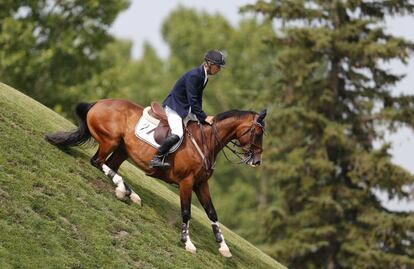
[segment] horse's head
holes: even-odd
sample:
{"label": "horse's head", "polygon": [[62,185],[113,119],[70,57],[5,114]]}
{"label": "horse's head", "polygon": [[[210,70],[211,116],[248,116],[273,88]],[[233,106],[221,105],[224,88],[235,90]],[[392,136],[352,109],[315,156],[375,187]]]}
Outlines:
{"label": "horse's head", "polygon": [[244,161],[245,163],[255,167],[261,164],[262,146],[263,136],[265,128],[265,124],[264,119],[267,113],[267,109],[263,109],[259,114],[255,114],[253,121],[247,121],[239,127],[236,131],[236,138],[239,142],[245,156]]}

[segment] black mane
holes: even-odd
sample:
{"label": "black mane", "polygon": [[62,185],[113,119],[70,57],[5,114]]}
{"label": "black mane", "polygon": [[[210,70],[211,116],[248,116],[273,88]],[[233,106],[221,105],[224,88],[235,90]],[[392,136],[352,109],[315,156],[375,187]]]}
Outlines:
{"label": "black mane", "polygon": [[214,118],[215,121],[220,121],[231,117],[235,117],[238,119],[244,117],[245,115],[252,114],[254,115],[257,114],[256,112],[252,111],[232,110],[228,110],[230,111],[227,111],[217,114]]}

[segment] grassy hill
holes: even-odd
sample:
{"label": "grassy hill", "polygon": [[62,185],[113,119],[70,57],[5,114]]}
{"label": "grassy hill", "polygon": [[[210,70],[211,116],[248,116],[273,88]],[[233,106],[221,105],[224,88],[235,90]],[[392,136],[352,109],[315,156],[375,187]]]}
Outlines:
{"label": "grassy hill", "polygon": [[220,256],[209,222],[203,211],[193,206],[190,235],[198,250],[196,254],[187,253],[179,241],[181,219],[179,205],[179,198],[175,193],[155,179],[146,177],[139,169],[127,162],[121,166],[120,174],[142,198],[143,206],[121,202],[115,198],[113,185],[103,174],[89,164],[89,159],[95,153],[93,149],[80,147],[62,151],[47,143],[43,138],[44,133],[75,128],[73,124],[32,99],[0,82],[0,268],[201,268],[285,268],[246,241],[224,227],[221,228],[233,255],[232,259]]}

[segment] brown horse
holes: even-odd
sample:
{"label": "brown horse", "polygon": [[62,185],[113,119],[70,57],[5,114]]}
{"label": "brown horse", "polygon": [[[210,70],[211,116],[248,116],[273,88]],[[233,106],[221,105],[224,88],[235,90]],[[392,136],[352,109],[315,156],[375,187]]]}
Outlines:
{"label": "brown horse", "polygon": [[98,150],[91,160],[92,165],[104,172],[117,185],[116,196],[121,199],[128,197],[133,201],[140,204],[141,199],[123,180],[117,173],[119,167],[128,157],[141,169],[149,175],[163,180],[169,183],[178,185],[180,195],[182,219],[183,220],[181,238],[186,250],[192,252],[197,251],[189,236],[189,222],[191,215],[191,201],[192,191],[194,191],[212,223],[212,227],[216,240],[220,245],[219,251],[223,256],[230,257],[231,253],[220,230],[217,215],[210,196],[208,180],[212,174],[217,155],[230,141],[235,140],[243,152],[242,162],[256,167],[261,163],[262,139],[264,131],[264,118],[267,114],[265,109],[259,114],[254,112],[233,110],[219,114],[214,118],[214,122],[211,126],[207,124],[202,125],[192,121],[188,124],[183,142],[178,150],[168,156],[171,167],[167,170],[158,170],[149,168],[148,164],[156,151],[154,147],[142,141],[135,136],[134,129],[143,112],[143,108],[129,101],[114,99],[105,99],[92,104],[84,103],[77,104],[76,113],[79,123],[79,127],[71,132],[61,132],[45,135],[46,140],[59,147],[68,147],[82,144],[92,137],[98,142],[99,146]]}

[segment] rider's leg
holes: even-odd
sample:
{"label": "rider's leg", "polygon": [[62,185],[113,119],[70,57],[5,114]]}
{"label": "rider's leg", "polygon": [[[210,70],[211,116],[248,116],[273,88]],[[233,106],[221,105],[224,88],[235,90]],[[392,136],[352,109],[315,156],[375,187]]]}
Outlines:
{"label": "rider's leg", "polygon": [[149,167],[169,167],[170,164],[162,161],[163,157],[167,155],[172,146],[176,144],[180,139],[183,135],[183,122],[182,118],[178,115],[176,111],[173,110],[168,107],[165,108],[168,120],[169,125],[171,130],[171,135],[168,136],[164,141],[157,151],[157,152],[153,158],[150,162]]}

